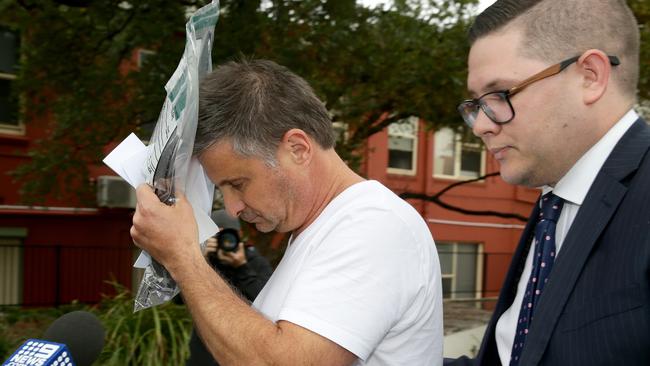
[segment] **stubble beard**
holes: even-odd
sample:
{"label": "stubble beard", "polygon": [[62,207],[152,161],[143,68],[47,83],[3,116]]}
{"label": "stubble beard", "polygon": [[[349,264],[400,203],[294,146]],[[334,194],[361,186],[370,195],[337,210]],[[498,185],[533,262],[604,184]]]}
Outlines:
{"label": "stubble beard", "polygon": [[284,173],[279,172],[276,179],[273,183],[273,187],[272,191],[277,193],[275,202],[277,202],[276,207],[285,207],[283,212],[274,211],[266,215],[260,215],[263,221],[255,224],[258,231],[265,233],[273,231],[280,232],[287,232],[293,230],[293,228],[288,228],[290,218],[288,216],[290,212],[289,207],[291,204],[297,202],[296,199],[295,187],[291,183],[288,177]]}

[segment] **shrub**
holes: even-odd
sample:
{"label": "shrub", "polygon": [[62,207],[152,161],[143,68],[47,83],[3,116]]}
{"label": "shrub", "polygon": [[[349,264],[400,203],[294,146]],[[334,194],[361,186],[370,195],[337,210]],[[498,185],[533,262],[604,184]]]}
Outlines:
{"label": "shrub", "polygon": [[192,322],[188,312],[184,306],[171,302],[134,313],[133,308],[134,300],[129,290],[114,282],[118,294],[111,298],[105,298],[95,310],[102,322],[106,330],[105,346],[96,365],[182,365],[189,356],[189,340],[191,333]]}
{"label": "shrub", "polygon": [[93,307],[76,303],[55,308],[39,308],[30,309],[18,307],[3,307],[0,311],[0,361],[8,358],[27,338],[41,338],[47,328],[57,317],[74,310],[84,310],[96,314],[102,323],[106,331],[105,343],[102,352],[94,365],[101,366],[149,365],[153,366],[168,365],[183,365],[189,354],[189,339],[191,334],[192,322],[188,312],[184,306],[172,302],[133,313],[134,301],[131,291],[116,282],[111,282],[117,291],[114,297],[104,297],[100,303]]}

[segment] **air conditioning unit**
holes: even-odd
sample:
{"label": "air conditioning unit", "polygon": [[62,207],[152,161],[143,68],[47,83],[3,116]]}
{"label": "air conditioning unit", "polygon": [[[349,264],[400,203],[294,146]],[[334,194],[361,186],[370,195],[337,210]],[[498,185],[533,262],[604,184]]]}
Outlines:
{"label": "air conditioning unit", "polygon": [[135,189],[130,184],[120,177],[116,176],[99,176],[97,179],[97,207],[120,208],[136,208],[136,198]]}

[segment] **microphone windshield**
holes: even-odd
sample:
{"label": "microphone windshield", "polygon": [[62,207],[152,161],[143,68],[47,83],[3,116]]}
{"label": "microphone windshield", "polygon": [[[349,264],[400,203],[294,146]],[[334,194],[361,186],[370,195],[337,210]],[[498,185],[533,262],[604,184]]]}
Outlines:
{"label": "microphone windshield", "polygon": [[98,357],[103,347],[104,343],[105,331],[99,319],[93,314],[86,311],[75,311],[65,314],[54,321],[45,332],[43,339],[49,341],[66,344],[77,366],[90,366]]}

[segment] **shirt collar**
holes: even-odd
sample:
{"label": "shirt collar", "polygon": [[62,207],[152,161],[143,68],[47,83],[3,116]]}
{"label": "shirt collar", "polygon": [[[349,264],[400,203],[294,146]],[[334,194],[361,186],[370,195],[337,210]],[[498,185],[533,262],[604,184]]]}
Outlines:
{"label": "shirt collar", "polygon": [[631,109],[613,126],[609,130],[603,137],[586,152],[558,182],[555,187],[545,186],[542,189],[543,194],[553,191],[555,195],[560,197],[567,201],[577,205],[581,205],[598,173],[612,151],[620,139],[631,126],[639,117],[635,110]]}

